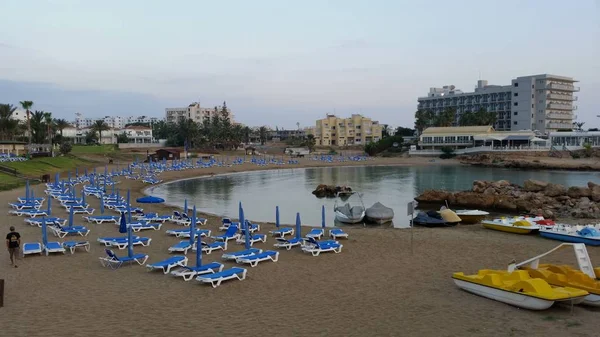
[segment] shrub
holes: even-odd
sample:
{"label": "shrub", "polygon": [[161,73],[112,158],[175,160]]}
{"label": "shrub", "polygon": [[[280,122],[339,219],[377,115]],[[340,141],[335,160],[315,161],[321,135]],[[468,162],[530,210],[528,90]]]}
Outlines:
{"label": "shrub", "polygon": [[582,156],[578,153],[575,152],[571,153],[572,158],[575,159],[580,159],[581,157]]}
{"label": "shrub", "polygon": [[449,147],[442,147],[441,149],[442,153],[440,156],[441,159],[448,159],[453,158],[457,155],[454,153],[454,149],[453,149]]}
{"label": "shrub", "polygon": [[59,150],[62,155],[65,155],[71,152],[72,150],[72,144],[69,142],[64,142],[62,143],[61,144]]}
{"label": "shrub", "polygon": [[584,143],[583,146],[584,150],[583,151],[584,157],[589,158],[592,156],[592,145],[589,143]]}

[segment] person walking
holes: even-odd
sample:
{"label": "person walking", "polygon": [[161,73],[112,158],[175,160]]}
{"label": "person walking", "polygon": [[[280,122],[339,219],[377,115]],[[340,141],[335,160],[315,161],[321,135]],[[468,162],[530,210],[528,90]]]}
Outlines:
{"label": "person walking", "polygon": [[16,261],[18,254],[21,241],[20,238],[21,237],[19,233],[15,231],[14,225],[10,227],[10,232],[7,234],[6,239],[6,244],[8,249],[11,262],[11,266],[13,264],[16,269],[17,267]]}

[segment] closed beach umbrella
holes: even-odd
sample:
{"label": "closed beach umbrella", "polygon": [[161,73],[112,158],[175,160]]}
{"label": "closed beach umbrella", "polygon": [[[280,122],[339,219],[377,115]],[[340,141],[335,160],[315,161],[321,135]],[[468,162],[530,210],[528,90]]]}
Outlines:
{"label": "closed beach umbrella", "polygon": [[29,202],[30,199],[29,192],[30,194],[29,189],[30,185],[29,180],[26,180],[26,191],[25,196],[26,202]]}
{"label": "closed beach umbrella", "polygon": [[323,231],[324,231],[326,226],[325,217],[325,207],[323,204],[322,209],[322,225],[321,223],[322,227]]}
{"label": "closed beach umbrella", "polygon": [[75,176],[78,177],[78,167],[76,167],[75,170]]}
{"label": "closed beach umbrella", "polygon": [[131,225],[129,225],[127,226],[128,240],[128,257],[133,257],[133,238]]}
{"label": "closed beach umbrella", "polygon": [[280,226],[280,219],[279,206],[276,206],[276,227],[279,228]]}
{"label": "closed beach umbrella", "polygon": [[193,245],[195,237],[194,236],[196,232],[196,209],[194,205],[193,213],[191,218],[190,229],[190,245]]}
{"label": "closed beach umbrella", "polygon": [[240,201],[239,206],[239,216],[240,226],[241,224],[242,228],[245,228],[245,248],[248,249],[250,248],[250,240],[249,242],[250,237],[249,232],[249,228],[245,223],[244,212],[242,207],[242,203]]}
{"label": "closed beach umbrella", "polygon": [[68,181],[71,182],[71,173],[72,172],[68,171]]}
{"label": "closed beach umbrella", "polygon": [[83,205],[84,206],[85,206],[85,202],[86,203],[84,190],[82,188],[81,193],[81,202]]}
{"label": "closed beach umbrella", "polygon": [[101,214],[104,214],[105,209],[103,196],[101,196],[100,201],[100,210]]}
{"label": "closed beach umbrella", "polygon": [[115,185],[113,182],[112,186],[112,190],[111,194],[114,195],[115,191]]}
{"label": "closed beach umbrella", "polygon": [[55,186],[58,186],[59,184],[59,173],[56,173],[55,176]]}
{"label": "closed beach umbrella", "polygon": [[184,204],[184,208],[183,212],[187,214],[188,210],[188,206],[187,199],[185,199]]}
{"label": "closed beach umbrella", "polygon": [[201,267],[202,265],[202,244],[201,237],[202,236],[198,235],[196,241],[197,250],[196,251],[196,267]]}
{"label": "closed beach umbrella", "polygon": [[51,202],[52,198],[49,197],[48,199],[47,206],[47,212],[46,212],[49,217],[51,214]]}
{"label": "closed beach umbrella", "polygon": [[105,165],[104,174],[105,179],[106,179],[108,172],[107,165]]}
{"label": "closed beach umbrella", "polygon": [[47,237],[47,229],[46,220],[44,216],[42,219],[42,242],[44,247],[46,247],[48,242]]}
{"label": "closed beach umbrella", "polygon": [[128,222],[131,223],[131,214],[130,195],[130,191],[128,188],[127,193],[127,198],[126,202],[128,215]]}
{"label": "closed beach umbrella", "polygon": [[119,227],[119,232],[122,233],[126,233],[127,231],[127,225],[125,217],[125,213],[123,212],[121,212],[121,215]]}
{"label": "closed beach umbrella", "polygon": [[297,212],[296,221],[296,237],[299,241],[301,238],[301,223],[300,214],[301,213]]}
{"label": "closed beach umbrella", "polygon": [[84,174],[87,178],[88,174],[87,167],[85,168],[84,169]]}
{"label": "closed beach umbrella", "polygon": [[73,208],[72,205],[69,209],[69,215],[68,222],[69,226],[73,226]]}

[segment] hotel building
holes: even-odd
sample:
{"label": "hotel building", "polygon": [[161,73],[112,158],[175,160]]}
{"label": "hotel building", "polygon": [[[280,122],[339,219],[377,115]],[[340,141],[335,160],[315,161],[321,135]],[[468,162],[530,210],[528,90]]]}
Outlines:
{"label": "hotel building", "polygon": [[382,136],[382,125],[377,121],[373,121],[369,118],[363,116],[359,114],[354,114],[349,118],[340,118],[328,113],[327,118],[317,120],[314,129],[310,128],[306,130],[308,134],[313,134],[316,141],[316,145],[326,146],[330,145],[339,146],[364,145],[371,142],[375,142],[380,140]]}

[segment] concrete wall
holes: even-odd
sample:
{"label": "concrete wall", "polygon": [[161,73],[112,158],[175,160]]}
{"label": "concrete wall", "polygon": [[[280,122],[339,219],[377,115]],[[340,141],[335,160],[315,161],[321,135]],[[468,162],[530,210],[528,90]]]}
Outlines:
{"label": "concrete wall", "polygon": [[119,149],[146,148],[155,148],[164,147],[164,144],[158,143],[119,143],[118,145]]}

